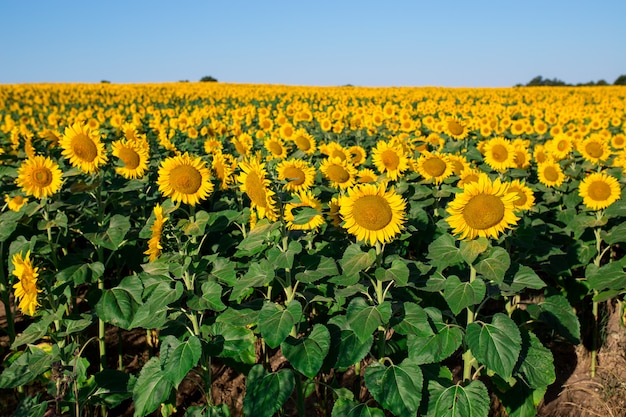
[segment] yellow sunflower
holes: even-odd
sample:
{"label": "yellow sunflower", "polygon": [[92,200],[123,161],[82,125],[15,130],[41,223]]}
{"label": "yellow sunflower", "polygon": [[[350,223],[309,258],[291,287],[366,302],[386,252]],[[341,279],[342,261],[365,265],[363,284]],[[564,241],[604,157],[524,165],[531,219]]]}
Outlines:
{"label": "yellow sunflower", "polygon": [[610,140],[610,144],[613,149],[618,150],[624,149],[626,146],[626,135],[622,133],[618,133],[618,134],[613,135]]}
{"label": "yellow sunflower", "polygon": [[314,183],[316,172],[315,168],[305,161],[297,159],[291,159],[293,160],[283,161],[276,166],[278,180],[289,181],[282,187],[286,190],[292,193],[296,193],[310,189]]}
{"label": "yellow sunflower", "polygon": [[561,185],[565,181],[565,176],[561,167],[558,163],[550,160],[543,163],[539,163],[537,167],[537,174],[539,182],[549,187],[557,187]]}
{"label": "yellow sunflower", "polygon": [[17,212],[19,212],[22,207],[28,202],[28,198],[26,198],[20,195],[17,195],[13,197],[11,197],[7,194],[5,194],[4,200],[10,210]]}
{"label": "yellow sunflower", "polygon": [[285,159],[287,156],[288,150],[284,142],[281,138],[276,136],[268,137],[264,142],[264,146],[268,153],[268,159]]}
{"label": "yellow sunflower", "polygon": [[14,268],[12,273],[17,277],[18,282],[13,285],[15,297],[18,303],[18,306],[23,313],[31,316],[35,315],[36,309],[40,304],[37,299],[38,293],[43,291],[37,287],[38,273],[38,268],[32,266],[29,250],[24,258],[20,252],[13,255],[12,262]]}
{"label": "yellow sunflower", "polygon": [[352,165],[353,164],[356,168],[364,163],[367,156],[366,151],[364,148],[358,145],[354,145],[349,148],[348,151],[350,153]]}
{"label": "yellow sunflower", "polygon": [[357,175],[358,179],[357,182],[362,184],[367,183],[374,183],[378,181],[378,175],[372,170],[367,168],[363,168],[358,171]]}
{"label": "yellow sunflower", "polygon": [[567,135],[562,133],[545,143],[545,147],[547,150],[557,161],[565,159],[570,153],[573,149],[573,144],[571,138]]}
{"label": "yellow sunflower", "polygon": [[322,153],[328,157],[328,159],[338,158],[342,161],[351,161],[351,156],[349,150],[347,149],[337,142],[332,141],[325,144],[321,144],[319,147],[321,153]]}
{"label": "yellow sunflower", "polygon": [[335,158],[328,158],[321,163],[320,170],[325,178],[330,181],[332,186],[343,190],[348,188],[354,185],[357,172],[356,168],[352,164],[345,160],[342,160],[337,157]]}
{"label": "yellow sunflower", "polygon": [[447,155],[442,153],[425,151],[420,154],[415,167],[418,173],[427,180],[433,180],[436,185],[440,184],[447,178],[452,175],[452,165]]}
{"label": "yellow sunflower", "polygon": [[377,145],[372,151],[372,161],[380,174],[385,174],[389,180],[397,180],[409,167],[409,161],[401,146],[395,145],[391,145],[385,141],[378,141]]}
{"label": "yellow sunflower", "polygon": [[231,141],[235,147],[236,151],[243,156],[249,156],[252,150],[254,142],[249,133],[243,133],[236,138],[232,138]]}
{"label": "yellow sunflower", "polygon": [[583,198],[583,202],[590,210],[600,210],[609,206],[619,199],[621,194],[620,184],[618,183],[617,179],[603,172],[595,172],[586,176],[579,186],[579,195]]}
{"label": "yellow sunflower", "polygon": [[484,158],[486,164],[496,171],[503,172],[510,168],[515,167],[515,150],[511,142],[507,139],[498,137],[485,141],[482,151]]}
{"label": "yellow sunflower", "polygon": [[533,158],[536,163],[539,164],[547,162],[551,162],[555,159],[554,158],[548,151],[543,144],[535,144],[533,150]]}
{"label": "yellow sunflower", "polygon": [[448,134],[452,138],[460,140],[465,138],[467,135],[467,130],[466,123],[457,117],[448,117],[444,124],[444,133]]}
{"label": "yellow sunflower", "polygon": [[473,183],[477,183],[481,177],[489,178],[487,174],[479,169],[470,167],[463,170],[459,176],[459,180],[457,183],[457,187],[464,188],[466,184]]}
{"label": "yellow sunflower", "polygon": [[478,182],[466,183],[462,193],[456,195],[453,201],[448,204],[447,212],[451,215],[445,219],[453,229],[453,234],[460,234],[459,240],[472,239],[480,236],[496,238],[507,229],[515,225],[519,219],[514,213],[515,209],[514,203],[519,197],[517,192],[509,192],[509,185],[497,179],[493,182],[487,177],[481,177]]}
{"label": "yellow sunflower", "polygon": [[[296,194],[300,202],[291,202],[286,204],[285,207],[284,220],[287,222],[286,225],[289,230],[314,230],[320,227],[324,222],[324,218],[321,213],[322,209],[322,205],[320,201],[313,196],[309,191],[302,191]],[[303,207],[308,207],[316,210],[318,213],[311,216],[304,222],[300,222],[295,216],[294,212]]]}
{"label": "yellow sunflower", "polygon": [[535,200],[534,195],[532,191],[522,180],[516,179],[511,182],[509,186],[509,192],[516,192],[519,198],[514,201],[515,210],[522,211],[529,210],[533,207]]}
{"label": "yellow sunflower", "polygon": [[396,193],[393,187],[386,191],[385,185],[365,184],[360,184],[348,190],[347,195],[340,196],[339,205],[339,212],[344,221],[343,227],[358,240],[374,245],[378,243],[387,243],[392,241],[401,230],[405,221],[405,213],[406,203],[400,195]]}
{"label": "yellow sunflower", "polygon": [[183,155],[166,158],[162,161],[158,171],[158,178],[157,183],[159,187],[159,191],[166,197],[171,197],[172,201],[177,202],[181,201],[186,204],[194,206],[201,200],[205,200],[213,191],[213,185],[210,178],[210,172],[205,163],[200,157],[194,157],[185,152]]}
{"label": "yellow sunflower", "polygon": [[304,129],[298,129],[294,134],[291,139],[291,140],[297,147],[301,151],[308,155],[314,154],[317,148],[315,138],[311,135]]}
{"label": "yellow sunflower", "polygon": [[225,191],[228,187],[234,180],[233,174],[237,166],[237,161],[236,163],[235,157],[229,154],[223,154],[221,151],[215,150],[213,154],[212,161],[212,169],[215,174],[216,178],[220,180],[220,189]]}
{"label": "yellow sunflower", "polygon": [[328,216],[332,225],[336,227],[340,227],[341,223],[341,217],[339,212],[340,206],[340,202],[338,197],[332,197],[328,204]]}
{"label": "yellow sunflower", "polygon": [[222,152],[223,150],[223,142],[214,138],[209,138],[204,141],[204,149],[207,154],[212,154],[216,152]]}
{"label": "yellow sunflower", "polygon": [[593,134],[581,141],[581,143],[577,148],[584,159],[594,164],[598,164],[609,159],[611,153],[609,145],[606,139],[601,135],[597,134]]}
{"label": "yellow sunflower", "polygon": [[164,223],[169,219],[164,216],[162,206],[157,203],[153,209],[153,214],[155,219],[153,224],[150,229],[152,234],[148,242],[148,249],[143,253],[149,256],[149,262],[156,260],[160,255],[163,248],[161,244],[162,232]]}
{"label": "yellow sunflower", "polygon": [[459,176],[464,170],[471,167],[471,165],[465,156],[460,154],[449,154],[448,156],[449,162],[451,166],[453,175]]}
{"label": "yellow sunflower", "polygon": [[120,175],[127,179],[142,178],[148,168],[149,153],[147,148],[143,146],[140,141],[134,141],[121,139],[112,143],[112,155],[118,158],[122,166],[115,167],[115,171]]}
{"label": "yellow sunflower", "polygon": [[271,181],[266,178],[267,174],[264,163],[259,163],[257,158],[251,158],[240,163],[240,168],[243,172],[236,177],[240,185],[240,190],[248,196],[251,202],[251,210],[256,211],[255,216],[259,219],[267,218],[271,221],[276,221],[278,218],[276,204],[273,198],[274,192],[270,189]]}
{"label": "yellow sunflower", "polygon": [[15,181],[17,186],[21,187],[25,194],[39,199],[49,197],[58,192],[62,185],[62,172],[57,164],[49,158],[40,155],[23,161],[17,171],[18,175]]}
{"label": "yellow sunflower", "polygon": [[96,171],[101,165],[107,162],[108,159],[105,153],[104,145],[100,140],[98,132],[89,130],[89,128],[79,123],[75,123],[71,126],[66,127],[63,137],[60,140],[60,145],[63,149],[62,154],[64,157],[68,158],[73,167],[77,167],[88,174]]}

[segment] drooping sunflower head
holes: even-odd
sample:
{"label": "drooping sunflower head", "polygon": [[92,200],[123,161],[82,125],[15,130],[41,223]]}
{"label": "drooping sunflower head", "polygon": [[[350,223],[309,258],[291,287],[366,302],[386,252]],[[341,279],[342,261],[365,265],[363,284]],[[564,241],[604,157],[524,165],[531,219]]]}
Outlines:
{"label": "drooping sunflower head", "polygon": [[5,194],[4,200],[10,210],[17,212],[19,212],[22,207],[28,202],[28,198],[26,198],[21,195],[16,195],[12,197],[11,197],[7,194]]}
{"label": "drooping sunflower head", "polygon": [[128,179],[141,178],[148,168],[149,153],[146,147],[142,146],[140,141],[133,140],[131,141],[122,139],[112,143],[112,155],[118,158],[120,166],[116,166],[115,170],[118,174]]}
{"label": "drooping sunflower head", "polygon": [[210,172],[205,163],[200,157],[195,157],[186,153],[179,156],[169,157],[162,161],[158,171],[158,180],[159,190],[165,197],[169,197],[175,202],[181,202],[193,206],[205,199],[213,192],[213,186],[210,176]]}
{"label": "drooping sunflower head", "polygon": [[[298,193],[297,194],[297,201],[288,203],[285,206],[284,218],[287,223],[285,224],[289,230],[314,230],[320,227],[325,222],[322,213],[322,203],[317,199],[308,191],[303,191]],[[296,212],[303,208],[313,209],[299,216]]]}
{"label": "drooping sunflower head", "polygon": [[280,137],[276,136],[271,136],[264,141],[264,146],[268,153],[268,159],[285,159],[288,153],[288,149],[285,143]]}
{"label": "drooping sunflower head", "polygon": [[342,160],[339,158],[328,158],[321,163],[320,170],[325,178],[330,182],[332,186],[344,190],[354,185],[357,171],[354,166],[346,160]]}
{"label": "drooping sunflower head", "polygon": [[65,128],[64,134],[59,143],[63,149],[62,154],[64,157],[68,158],[73,167],[77,167],[88,174],[96,171],[101,165],[106,163],[108,159],[103,144],[100,140],[99,133],[88,128],[80,123],[76,123]]}
{"label": "drooping sunflower head", "polygon": [[442,183],[447,178],[452,175],[452,165],[446,153],[432,152],[425,151],[420,154],[416,164],[416,169],[419,174],[427,180],[431,180],[437,185]]}
{"label": "drooping sunflower head", "polygon": [[509,186],[509,192],[513,192],[517,193],[518,197],[513,203],[517,211],[524,211],[529,210],[534,206],[535,198],[533,192],[522,180],[516,179],[511,182]]}
{"label": "drooping sunflower head", "polygon": [[409,167],[408,159],[402,147],[397,145],[391,144],[385,141],[378,141],[377,145],[372,151],[372,161],[380,174],[385,174],[389,180],[397,180]]}
{"label": "drooping sunflower head", "polygon": [[608,207],[620,198],[621,192],[621,188],[619,183],[616,178],[603,172],[595,172],[586,176],[579,186],[579,195],[583,198],[583,202],[589,210],[600,210]]}
{"label": "drooping sunflower head", "polygon": [[450,215],[445,219],[453,229],[453,234],[458,234],[461,240],[470,240],[480,236],[490,238],[496,238],[507,229],[513,227],[519,219],[514,213],[515,209],[514,203],[519,197],[516,192],[509,192],[509,185],[497,179],[492,181],[487,177],[481,177],[478,182],[469,183],[465,185],[462,193],[456,195],[453,201],[448,204],[447,211]]}
{"label": "drooping sunflower head", "polygon": [[448,157],[452,170],[452,174],[458,176],[466,169],[471,167],[471,165],[465,156],[460,154],[449,154]]}
{"label": "drooping sunflower head", "polygon": [[291,141],[295,144],[297,148],[303,152],[308,155],[314,154],[317,148],[315,138],[304,129],[298,129],[291,138]]}
{"label": "drooping sunflower head", "polygon": [[464,188],[466,184],[472,183],[476,183],[483,177],[489,178],[487,174],[479,169],[470,167],[463,170],[459,176],[459,180],[457,183],[457,187]]}
{"label": "drooping sunflower head", "polygon": [[246,193],[251,202],[251,207],[257,219],[267,218],[271,221],[276,221],[278,218],[278,211],[273,196],[275,194],[270,187],[270,180],[266,178],[267,174],[265,168],[265,164],[261,163],[255,157],[243,161],[238,165],[242,171],[236,178],[240,185],[239,187],[241,191]]}
{"label": "drooping sunflower head", "polygon": [[360,241],[365,242],[373,246],[377,243],[387,243],[392,241],[401,230],[405,221],[405,215],[406,201],[391,187],[388,191],[384,185],[368,184],[360,184],[348,190],[348,194],[339,198],[339,212],[344,221],[343,227]]}
{"label": "drooping sunflower head", "polygon": [[444,133],[448,134],[451,137],[455,139],[464,139],[467,135],[467,130],[466,123],[457,117],[448,117],[444,123]]}
{"label": "drooping sunflower head", "polygon": [[23,313],[31,316],[35,315],[36,309],[40,304],[37,299],[38,293],[43,291],[37,287],[38,275],[38,268],[33,267],[30,257],[30,251],[28,251],[24,257],[21,253],[14,254],[12,260],[13,268],[13,273],[19,281],[13,285],[15,297],[18,302],[18,306]]}
{"label": "drooping sunflower head", "polygon": [[361,165],[365,162],[367,155],[366,150],[362,147],[358,145],[354,145],[348,149],[349,154],[350,152],[351,160],[352,164],[356,167],[360,166]]}
{"label": "drooping sunflower head", "polygon": [[376,183],[378,180],[378,175],[372,170],[367,168],[359,169],[358,174],[357,173],[358,178],[357,182],[362,184],[369,183]]}
{"label": "drooping sunflower head", "polygon": [[294,159],[291,160],[283,161],[276,166],[278,180],[288,181],[283,185],[284,189],[292,193],[308,190],[312,187],[315,180],[315,176],[316,172],[314,167],[304,160]]}
{"label": "drooping sunflower head", "polygon": [[25,194],[39,199],[49,197],[58,192],[62,185],[62,172],[57,164],[49,158],[39,155],[23,161],[17,171],[18,175],[15,181],[17,186],[21,187]]}

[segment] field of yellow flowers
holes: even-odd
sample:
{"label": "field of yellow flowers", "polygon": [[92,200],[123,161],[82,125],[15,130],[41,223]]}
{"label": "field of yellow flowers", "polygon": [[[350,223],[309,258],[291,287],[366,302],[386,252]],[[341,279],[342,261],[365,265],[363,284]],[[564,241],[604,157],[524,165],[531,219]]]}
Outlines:
{"label": "field of yellow flowers", "polygon": [[[0,408],[9,408],[14,415],[132,415],[244,416],[487,416],[496,405],[510,417],[535,416],[549,389],[560,384],[553,346],[584,346],[589,353],[588,373],[592,379],[600,372],[608,317],[618,317],[624,333],[625,255],[626,87],[470,89],[412,88],[302,87],[208,83],[135,84],[82,84],[0,85],[0,188],[4,201],[0,215],[0,292],[3,308],[0,378]],[[238,393],[221,394],[217,379],[225,372],[242,381]],[[128,335],[141,335],[142,356]],[[193,385],[194,401],[179,393]]]}

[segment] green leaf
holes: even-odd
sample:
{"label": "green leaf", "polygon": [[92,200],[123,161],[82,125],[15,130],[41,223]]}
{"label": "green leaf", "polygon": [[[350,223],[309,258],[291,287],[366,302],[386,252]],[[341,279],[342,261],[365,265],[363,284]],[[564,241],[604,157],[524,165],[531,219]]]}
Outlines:
{"label": "green leaf", "polygon": [[152,357],[143,367],[133,388],[133,400],[135,409],[134,413],[134,417],[142,417],[153,412],[163,403],[167,401],[174,387],[172,383],[168,380],[160,365],[160,359],[157,357]]}
{"label": "green leaf", "polygon": [[85,237],[93,243],[96,247],[100,246],[113,251],[117,250],[122,244],[126,235],[130,229],[131,226],[129,218],[130,217],[117,214],[109,218],[109,225],[106,231],[102,233],[85,233]]}
{"label": "green leaf", "polygon": [[605,243],[609,245],[612,245],[616,243],[622,243],[626,242],[626,222],[622,222],[615,226],[605,233],[602,233],[602,238]]}
{"label": "green leaf", "polygon": [[375,274],[376,278],[381,281],[394,281],[395,285],[400,287],[407,286],[410,273],[409,269],[407,265],[404,260],[398,259],[394,259],[392,262],[390,267],[386,269],[384,268],[380,268],[376,269]]}
{"label": "green leaf", "polygon": [[260,220],[257,224],[246,236],[237,247],[237,250],[234,256],[239,258],[253,256],[265,250],[270,242],[278,238],[280,233],[281,222],[277,222],[269,223],[264,220]]}
{"label": "green leaf", "polygon": [[361,271],[365,270],[371,266],[376,260],[376,253],[374,249],[370,249],[364,253],[359,244],[353,244],[347,247],[340,262],[342,273],[345,277],[353,283],[357,282]]}
{"label": "green leaf", "polygon": [[23,215],[22,211],[16,212],[10,210],[0,214],[0,242],[4,242],[10,237],[15,230],[19,222]]}
{"label": "green leaf", "polygon": [[626,290],[626,273],[620,262],[611,262],[599,267],[594,264],[589,264],[585,271],[585,275],[591,288],[598,291],[605,290]]}
{"label": "green leaf", "polygon": [[71,334],[81,332],[85,330],[95,322],[95,315],[93,316],[89,314],[82,314],[77,318],[65,318],[63,322],[64,326],[64,331],[59,333],[59,337],[64,337]]}
{"label": "green leaf", "polygon": [[5,368],[0,376],[0,388],[16,388],[27,384],[51,368],[52,362],[59,359],[52,354],[47,353],[42,349],[35,346],[29,346],[27,350],[24,352],[13,362],[6,368]]}
{"label": "green leaf", "polygon": [[234,326],[221,322],[217,322],[208,328],[211,338],[211,342],[209,345],[211,355],[228,358],[232,358],[237,361],[246,364],[252,364],[256,363],[255,344],[256,339],[252,330],[245,327]]}
{"label": "green leaf", "polygon": [[457,240],[449,234],[443,234],[429,245],[427,258],[431,260],[431,264],[440,269],[446,268],[450,266],[458,264],[464,261],[463,257],[457,245]]}
{"label": "green leaf", "polygon": [[403,315],[401,321],[393,327],[398,334],[405,335],[411,334],[422,335],[434,334],[433,331],[428,321],[429,317],[424,309],[416,303],[408,302],[404,302],[402,311]]}
{"label": "green leaf", "polygon": [[578,344],[580,341],[580,324],[576,315],[573,309],[565,297],[560,295],[546,297],[542,302],[527,305],[527,311],[534,319],[539,320],[545,323],[561,335],[565,337],[573,343]]}
{"label": "green leaf", "polygon": [[230,287],[234,286],[236,282],[236,278],[235,263],[226,258],[218,257],[212,261],[212,268],[209,275],[216,277],[215,278],[224,284]]}
{"label": "green leaf", "polygon": [[196,366],[202,354],[202,348],[201,343],[198,337],[192,336],[184,342],[179,342],[174,336],[166,336],[162,342],[160,352],[161,366],[167,380],[176,388],[181,382],[192,368]]}
{"label": "green leaf", "polygon": [[330,347],[330,334],[327,328],[321,324],[315,324],[311,332],[308,336],[298,339],[289,336],[281,345],[282,351],[284,355],[295,369],[307,377],[312,379],[319,372]]}
{"label": "green leaf", "polygon": [[537,336],[523,328],[521,334],[523,342],[519,365],[516,373],[530,388],[544,388],[554,383],[556,379],[554,363],[552,352],[541,343]]}
{"label": "green leaf", "polygon": [[347,318],[343,315],[336,315],[329,320],[328,325],[331,338],[331,350],[328,355],[336,358],[335,363],[331,366],[339,370],[344,370],[362,360],[370,350],[373,342],[373,334],[364,341],[361,341],[347,323]]}
{"label": "green leaf", "polygon": [[520,355],[522,339],[517,325],[507,315],[500,313],[496,313],[493,317],[491,324],[485,323],[472,323],[467,326],[466,333],[466,342],[472,353],[479,363],[484,364],[488,369],[493,371],[505,380],[510,378],[515,365]]}
{"label": "green leaf", "polygon": [[226,309],[226,305],[222,301],[222,286],[215,281],[205,281],[201,287],[201,297],[191,298],[188,302],[189,307],[195,310],[204,310],[209,309],[215,311],[222,311]]}
{"label": "green leaf", "polygon": [[508,253],[504,248],[498,247],[493,247],[486,255],[485,257],[481,257],[480,261],[475,266],[476,271],[487,279],[501,284],[504,280],[506,271],[507,271],[511,263],[510,257]]}
{"label": "green leaf", "polygon": [[515,273],[507,276],[503,282],[498,285],[504,295],[515,295],[528,288],[535,289],[540,289],[545,287],[546,285],[539,277],[532,268],[516,264],[515,266],[517,269]]}
{"label": "green leaf", "polygon": [[283,369],[277,372],[269,373],[264,369],[262,365],[258,364],[253,366],[248,374],[246,384],[246,392],[243,402],[243,413],[245,416],[264,417],[270,417],[280,410],[283,405],[291,395],[295,386],[295,381],[293,373],[290,369]]}
{"label": "green leaf", "polygon": [[259,321],[258,328],[265,341],[270,348],[276,348],[285,340],[293,328],[300,320],[302,313],[302,305],[296,300],[292,300],[285,309],[274,302],[266,301],[259,314]]}
{"label": "green leaf", "polygon": [[289,251],[283,252],[279,247],[273,247],[267,251],[267,255],[266,256],[269,263],[274,266],[275,269],[292,269],[293,265],[295,253]]}
{"label": "green leaf", "polygon": [[95,384],[97,388],[91,396],[98,399],[95,403],[101,403],[111,408],[115,407],[125,400],[131,397],[132,393],[128,388],[130,380],[132,376],[125,372],[112,369],[106,369],[100,372],[99,372],[94,375]]}
{"label": "green leaf", "polygon": [[25,344],[29,344],[37,341],[50,332],[50,326],[57,316],[51,314],[43,316],[40,320],[30,324],[22,333],[18,335],[12,344],[10,349],[15,349],[20,346]]}
{"label": "green leaf", "polygon": [[335,276],[339,273],[335,260],[333,258],[316,255],[315,256],[303,255],[300,260],[301,265],[304,267],[304,271],[297,273],[295,277],[299,281],[303,283],[313,283],[323,278]]}
{"label": "green leaf", "polygon": [[439,390],[430,393],[435,403],[434,412],[429,411],[429,415],[440,417],[488,417],[490,408],[490,399],[488,391],[481,381],[475,380],[466,386],[456,385],[448,387],[443,387]]}
{"label": "green leaf", "polygon": [[[534,390],[519,381],[514,386],[503,393],[495,389],[495,392],[505,408],[508,417],[535,417],[537,414],[537,408],[535,404],[535,396],[538,392],[538,390]],[[539,391],[541,393],[540,397],[543,397],[543,392]]]}
{"label": "green leaf", "polygon": [[391,305],[387,302],[377,306],[370,306],[364,298],[354,298],[347,307],[347,317],[348,323],[361,342],[365,342],[370,335],[380,326],[387,323],[391,317]]}
{"label": "green leaf", "polygon": [[460,241],[460,253],[463,259],[468,265],[472,265],[476,258],[484,252],[489,246],[489,241],[484,237],[479,237],[479,238],[467,241],[468,240]]}
{"label": "green leaf", "polygon": [[404,360],[400,365],[392,365],[387,367],[379,362],[374,362],[366,368],[364,377],[366,386],[376,401],[386,409],[389,410],[397,416],[415,416],[419,407],[422,398],[423,376],[420,367],[408,360]]}
{"label": "green leaf", "polygon": [[483,280],[479,278],[476,279],[472,282],[463,282],[455,275],[447,277],[444,290],[444,297],[453,314],[456,316],[467,307],[479,304],[485,296],[486,290],[486,286]]}
{"label": "green leaf", "polygon": [[341,398],[334,402],[331,417],[384,417],[385,415],[383,411],[377,408],[368,407],[366,404],[356,402],[346,399]]}
{"label": "green leaf", "polygon": [[17,407],[14,411],[12,415],[14,417],[43,417],[47,410],[49,401],[42,401],[39,393],[34,397],[24,397],[20,402]]}
{"label": "green leaf", "polygon": [[228,324],[228,325],[245,327],[250,326],[254,326],[258,324],[259,313],[262,308],[264,300],[262,299],[256,299],[249,302],[245,303],[231,305],[225,310],[217,316],[216,321]]}
{"label": "green leaf", "polygon": [[221,405],[207,406],[194,406],[187,408],[184,417],[231,417],[230,410],[226,404],[219,404]]}
{"label": "green leaf", "polygon": [[249,268],[245,275],[238,279],[229,298],[230,301],[234,301],[245,295],[251,288],[267,286],[274,278],[275,274],[274,268],[265,258],[256,263],[251,263]]}
{"label": "green leaf", "polygon": [[449,357],[460,347],[463,340],[463,331],[458,327],[443,324],[443,326],[436,324],[437,328],[435,332],[431,330],[431,334],[423,335],[409,334],[407,342],[408,346],[409,358],[414,362],[418,364],[427,364],[440,362]]}
{"label": "green leaf", "polygon": [[143,287],[140,279],[136,276],[128,276],[122,280],[118,286],[107,290],[104,290],[100,299],[96,305],[96,310],[98,317],[104,321],[127,330],[130,330],[134,316],[141,304],[141,295],[143,291]]}

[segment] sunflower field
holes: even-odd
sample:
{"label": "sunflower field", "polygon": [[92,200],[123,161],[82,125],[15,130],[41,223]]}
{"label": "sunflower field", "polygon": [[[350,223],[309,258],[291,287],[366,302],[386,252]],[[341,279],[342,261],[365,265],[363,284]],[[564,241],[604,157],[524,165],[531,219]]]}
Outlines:
{"label": "sunflower field", "polygon": [[[626,218],[626,87],[471,89],[417,88],[298,87],[209,83],[132,84],[88,84],[0,85],[0,190],[4,201],[0,215],[0,295],[2,299],[0,387],[0,407],[20,416],[71,415],[255,416],[488,416],[496,405],[509,417],[534,416],[556,377],[555,346],[587,346],[590,356],[589,375],[598,372],[604,319],[611,312],[624,321]],[[241,382],[238,391],[224,392],[217,381],[225,376]]]}

